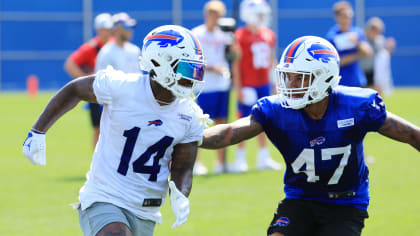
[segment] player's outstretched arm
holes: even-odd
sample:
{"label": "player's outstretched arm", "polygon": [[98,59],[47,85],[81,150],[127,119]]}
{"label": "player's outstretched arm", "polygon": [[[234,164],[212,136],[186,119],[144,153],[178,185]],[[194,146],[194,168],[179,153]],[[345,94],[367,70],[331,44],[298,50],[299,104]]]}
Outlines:
{"label": "player's outstretched arm", "polygon": [[51,99],[46,107],[32,128],[34,130],[45,133],[54,123],[55,121],[65,113],[73,108],[82,100],[88,101],[93,103],[97,103],[95,95],[93,91],[93,82],[95,78],[95,75],[89,75],[91,76],[82,77],[69,82],[64,87],[59,90],[55,96]]}
{"label": "player's outstretched arm", "polygon": [[387,112],[387,117],[383,125],[380,127],[379,132],[383,135],[393,139],[401,142],[408,143],[419,151],[420,151],[420,128],[413,124],[400,117],[389,112]]}
{"label": "player's outstretched arm", "polygon": [[240,119],[232,123],[228,124],[223,124],[217,125],[207,129],[205,129],[203,141],[200,147],[207,149],[216,149],[239,143],[240,142],[251,138],[263,132],[263,128],[261,124],[251,115]]}
{"label": "player's outstretched arm", "polygon": [[173,211],[176,217],[176,221],[171,228],[173,229],[185,223],[187,220],[189,213],[189,201],[187,197],[189,196],[192,186],[193,168],[197,153],[197,142],[191,142],[193,143],[177,144],[174,148],[172,156],[171,171],[171,179],[169,184],[171,205]]}
{"label": "player's outstretched arm", "polygon": [[46,153],[45,135],[46,131],[53,125],[55,121],[65,113],[77,105],[80,100],[84,100],[92,102],[96,102],[96,98],[93,92],[93,82],[96,76],[92,75],[92,76],[83,77],[72,81],[67,84],[61,89],[58,92],[50,101],[32,128],[24,142],[22,150],[24,155],[35,165],[46,165],[46,158],[45,151]]}

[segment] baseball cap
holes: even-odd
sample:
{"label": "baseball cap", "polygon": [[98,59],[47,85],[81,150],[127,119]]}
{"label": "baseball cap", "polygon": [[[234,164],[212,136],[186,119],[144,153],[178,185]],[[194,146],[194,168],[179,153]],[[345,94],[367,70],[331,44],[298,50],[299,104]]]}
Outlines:
{"label": "baseball cap", "polygon": [[137,23],[135,19],[131,18],[127,13],[123,12],[115,14],[112,17],[114,27],[120,26],[124,26],[124,28],[129,29],[133,28],[135,27]]}
{"label": "baseball cap", "polygon": [[103,28],[106,29],[111,29],[113,25],[112,18],[112,16],[108,13],[102,13],[98,15],[95,18],[94,22],[94,26],[96,30],[99,29]]}

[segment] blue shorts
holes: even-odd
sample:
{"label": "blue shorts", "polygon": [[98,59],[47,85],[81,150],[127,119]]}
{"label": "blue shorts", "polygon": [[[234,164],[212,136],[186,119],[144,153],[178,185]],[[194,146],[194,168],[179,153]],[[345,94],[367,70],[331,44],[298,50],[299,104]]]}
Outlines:
{"label": "blue shorts", "polygon": [[202,109],[205,114],[209,114],[210,118],[213,119],[217,118],[222,119],[226,119],[227,117],[228,111],[229,95],[229,91],[221,91],[219,92],[215,92],[203,93],[197,98],[197,102],[198,104]]}
{"label": "blue shorts", "polygon": [[[259,99],[263,97],[270,96],[271,92],[271,87],[269,84],[258,87],[251,87],[256,90],[257,96],[258,100]],[[248,106],[240,103],[238,103],[238,114],[240,118],[249,116],[250,115],[252,110],[252,106]]]}

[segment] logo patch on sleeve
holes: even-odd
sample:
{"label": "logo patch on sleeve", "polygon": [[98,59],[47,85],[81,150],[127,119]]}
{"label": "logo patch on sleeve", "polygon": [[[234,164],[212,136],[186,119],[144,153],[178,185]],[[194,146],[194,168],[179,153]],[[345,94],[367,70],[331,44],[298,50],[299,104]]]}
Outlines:
{"label": "logo patch on sleeve", "polygon": [[352,126],[354,126],[354,118],[348,118],[350,119],[338,120],[337,123],[338,128],[342,128]]}
{"label": "logo patch on sleeve", "polygon": [[289,221],[288,217],[282,217],[278,219],[277,219],[273,225],[274,226],[279,226],[284,227],[288,225],[289,225],[290,221]]}

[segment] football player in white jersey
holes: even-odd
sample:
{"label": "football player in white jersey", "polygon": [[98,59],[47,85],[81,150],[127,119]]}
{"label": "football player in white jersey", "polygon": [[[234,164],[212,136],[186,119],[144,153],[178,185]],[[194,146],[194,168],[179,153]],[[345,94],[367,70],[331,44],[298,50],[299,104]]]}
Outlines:
{"label": "football player in white jersey", "polygon": [[[127,74],[109,67],[93,75],[79,78],[68,83],[52,98],[30,131],[23,147],[23,154],[34,164],[45,165],[45,134],[58,118],[73,108],[82,100],[104,104],[100,127],[100,136],[94,153],[90,170],[87,175],[87,179],[79,194],[80,203],[75,206],[79,211],[79,220],[84,235],[136,235],[153,235],[155,224],[161,222],[160,207],[164,201],[169,187],[172,208],[177,219],[172,228],[174,228],[186,222],[189,212],[189,202],[188,197],[192,184],[192,172],[198,145],[202,141],[205,116],[192,99],[195,85],[203,81],[205,65],[199,42],[191,32],[183,27],[170,25],[159,27],[151,31],[144,39],[140,64],[145,73]],[[168,184],[169,173],[171,176]]]}

